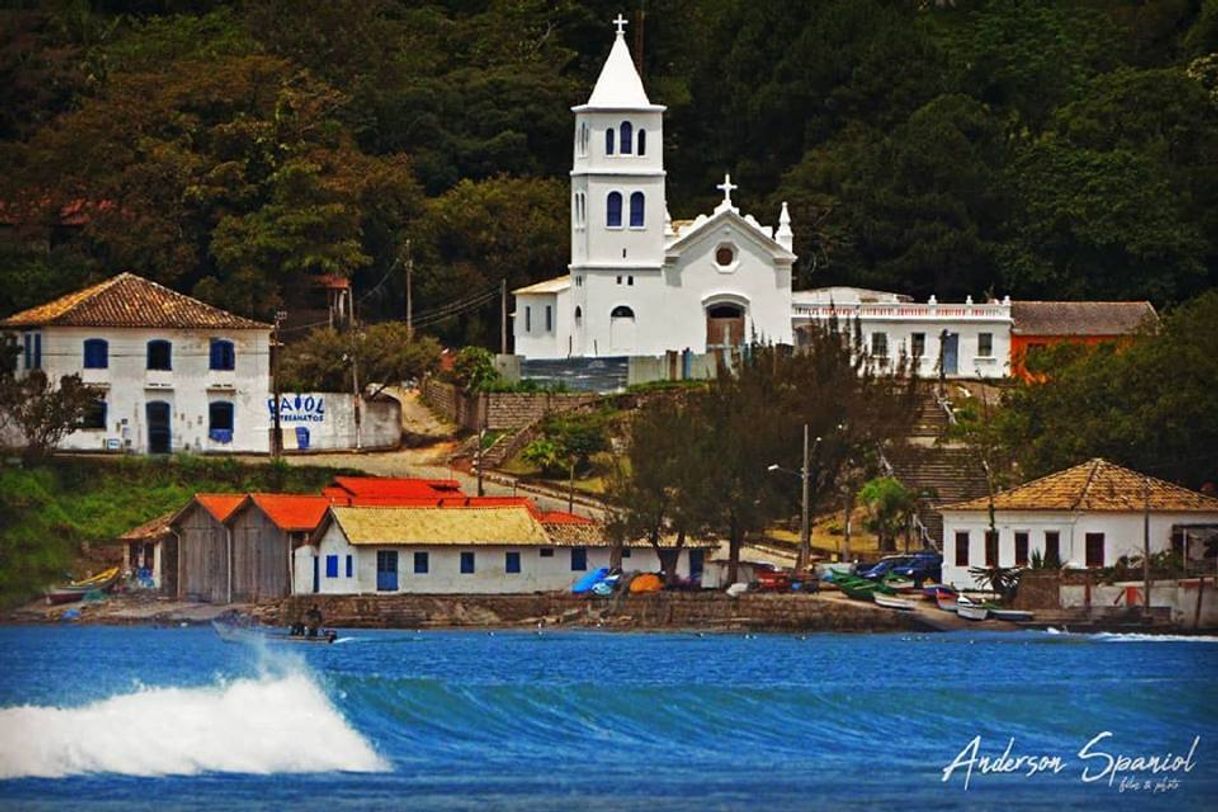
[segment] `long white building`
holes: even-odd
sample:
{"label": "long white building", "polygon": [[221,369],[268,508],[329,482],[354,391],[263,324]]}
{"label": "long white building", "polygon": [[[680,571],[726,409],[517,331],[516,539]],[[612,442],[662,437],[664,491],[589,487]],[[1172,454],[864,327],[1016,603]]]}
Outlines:
{"label": "long white building", "polygon": [[828,318],[857,318],[874,354],[921,351],[921,373],[928,376],[942,364],[946,377],[1002,377],[1009,373],[1010,302],[917,305],[897,294],[837,288],[792,293],[793,229],[785,202],[778,214],[778,228],[763,225],[732,202],[733,182],[725,175],[722,203],[693,220],[673,221],[668,212],[665,189],[663,107],[651,103],[627,47],[620,18],[616,38],[588,101],[575,107],[570,209],[571,258],[566,274],[515,290],[514,353],[531,360],[619,356],[658,356],[670,351],[706,352],[755,340],[792,345],[799,326]]}

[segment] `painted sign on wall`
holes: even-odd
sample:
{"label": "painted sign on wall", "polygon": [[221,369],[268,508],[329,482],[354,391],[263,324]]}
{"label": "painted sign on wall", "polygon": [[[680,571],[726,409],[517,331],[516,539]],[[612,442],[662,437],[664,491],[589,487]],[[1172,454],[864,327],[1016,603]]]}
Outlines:
{"label": "painted sign on wall", "polygon": [[[325,421],[325,399],[323,395],[295,393],[282,395],[280,399],[280,423],[321,423]],[[267,402],[270,419],[274,419],[276,406],[274,398],[268,398]]]}

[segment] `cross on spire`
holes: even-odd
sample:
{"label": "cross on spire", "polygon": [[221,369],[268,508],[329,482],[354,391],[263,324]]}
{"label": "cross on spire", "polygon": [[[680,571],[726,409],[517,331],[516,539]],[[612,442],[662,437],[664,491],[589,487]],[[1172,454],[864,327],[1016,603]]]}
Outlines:
{"label": "cross on spire", "polygon": [[617,28],[617,34],[620,36],[624,35],[625,26],[628,24],[628,20],[620,13],[613,22]]}
{"label": "cross on spire", "polygon": [[715,187],[724,192],[724,204],[731,206],[731,192],[739,187],[731,182],[730,177],[730,173],[725,173],[725,178],[723,183]]}

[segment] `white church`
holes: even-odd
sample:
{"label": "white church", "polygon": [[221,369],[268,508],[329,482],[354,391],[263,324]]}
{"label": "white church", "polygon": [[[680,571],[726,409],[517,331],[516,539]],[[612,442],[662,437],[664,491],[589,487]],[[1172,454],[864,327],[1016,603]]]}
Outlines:
{"label": "white church", "polygon": [[797,326],[830,318],[857,318],[872,351],[917,353],[929,368],[949,356],[953,374],[998,378],[1007,375],[1011,324],[1010,301],[960,305],[916,304],[897,294],[840,288],[792,293],[793,230],[785,202],[779,212],[777,229],[763,225],[733,204],[730,175],[719,187],[724,199],[714,210],[691,221],[673,221],[667,210],[663,156],[663,106],[651,104],[624,38],[625,21],[619,14],[615,40],[588,102],[571,108],[575,118],[571,198],[571,259],[567,274],[512,291],[516,298],[513,328],[516,354],[529,360],[662,355],[670,351],[710,352],[754,340],[778,344],[795,344]]}

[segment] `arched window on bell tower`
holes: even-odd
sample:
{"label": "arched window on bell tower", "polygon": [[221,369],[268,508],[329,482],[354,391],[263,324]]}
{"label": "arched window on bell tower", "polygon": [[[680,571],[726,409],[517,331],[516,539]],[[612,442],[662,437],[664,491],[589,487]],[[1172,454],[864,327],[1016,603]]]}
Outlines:
{"label": "arched window on bell tower", "polygon": [[606,225],[610,228],[620,228],[622,225],[622,218],[623,198],[620,192],[614,191],[609,193],[607,198],[606,215]]}
{"label": "arched window on bell tower", "polygon": [[620,153],[626,155],[633,153],[633,125],[628,121],[623,121],[620,126]]}
{"label": "arched window on bell tower", "polygon": [[641,157],[646,155],[646,129],[639,129],[636,136],[636,154]]}
{"label": "arched window on bell tower", "polygon": [[610,127],[605,130],[605,149],[606,155],[614,155],[614,150],[615,132],[614,128]]}

